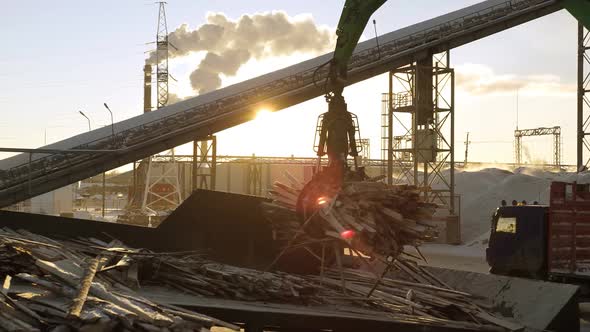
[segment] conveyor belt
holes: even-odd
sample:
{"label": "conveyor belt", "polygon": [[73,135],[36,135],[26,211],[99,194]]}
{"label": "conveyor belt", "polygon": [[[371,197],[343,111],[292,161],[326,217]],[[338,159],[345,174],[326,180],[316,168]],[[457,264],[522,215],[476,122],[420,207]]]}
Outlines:
{"label": "conveyor belt", "polygon": [[[279,110],[325,94],[320,83],[326,77],[328,66],[321,66],[331,59],[331,53],[316,58],[249,80],[174,104],[115,124],[116,137],[111,137],[111,128],[102,128],[49,145],[47,149],[75,149],[120,150],[116,152],[104,152],[93,154],[34,154],[31,158],[28,153],[0,160],[0,208],[129,163],[251,120],[257,110],[263,107]],[[358,44],[349,66],[348,85],[353,84],[407,64],[424,55],[449,50],[554,12],[561,9],[557,0],[490,0],[380,36],[380,47],[378,51],[374,39]]]}

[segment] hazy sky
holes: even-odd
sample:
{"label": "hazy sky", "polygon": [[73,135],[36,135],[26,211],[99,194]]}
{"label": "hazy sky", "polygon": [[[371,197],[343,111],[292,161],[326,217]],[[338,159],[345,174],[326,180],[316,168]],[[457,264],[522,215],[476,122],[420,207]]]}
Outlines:
{"label": "hazy sky", "polygon": [[[43,1],[21,0],[3,4],[0,23],[3,44],[0,56],[0,146],[34,147],[53,142],[87,130],[87,122],[77,111],[82,110],[91,118],[93,127],[109,124],[111,119],[101,103],[108,102],[118,121],[142,113],[142,69],[147,51],[152,48],[156,30],[157,6],[150,1]],[[516,86],[521,86],[519,109],[520,128],[561,125],[563,130],[564,161],[575,163],[575,126],[576,21],[565,12],[560,12],[452,51],[452,61],[459,78],[456,102],[456,152],[458,161],[463,158],[465,132],[471,132],[470,160],[513,162],[513,131],[516,125]],[[327,110],[322,97],[266,117],[262,120],[219,133],[218,154],[297,155],[311,156],[316,117]],[[238,19],[241,15],[282,10],[292,17],[312,14],[315,23],[334,30],[344,1],[316,1],[219,1],[169,0],[167,8],[169,31],[185,23],[193,29],[204,23],[208,12],[219,12],[231,19]],[[374,16],[380,34],[478,2],[465,0],[441,1],[426,0],[404,1],[389,0]],[[387,79],[383,75],[348,88],[345,92],[350,110],[359,116],[362,136],[371,139],[372,157],[379,158],[380,116],[380,93],[387,90]],[[238,71],[236,77],[223,77],[223,86],[311,58],[314,54],[296,54],[250,61]],[[171,85],[171,90],[183,96],[191,93],[189,76],[205,54],[197,53],[171,61],[171,72],[179,81]],[[550,161],[552,140],[548,137],[525,140],[531,159]],[[373,38],[373,27],[369,25],[364,38]]]}

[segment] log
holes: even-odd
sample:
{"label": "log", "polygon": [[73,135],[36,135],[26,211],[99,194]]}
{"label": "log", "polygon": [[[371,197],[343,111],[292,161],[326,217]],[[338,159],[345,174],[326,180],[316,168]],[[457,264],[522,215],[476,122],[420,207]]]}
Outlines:
{"label": "log", "polygon": [[80,314],[85,303],[90,289],[95,275],[97,271],[100,259],[100,256],[97,256],[89,261],[80,282],[77,293],[68,312],[68,316],[79,318]]}

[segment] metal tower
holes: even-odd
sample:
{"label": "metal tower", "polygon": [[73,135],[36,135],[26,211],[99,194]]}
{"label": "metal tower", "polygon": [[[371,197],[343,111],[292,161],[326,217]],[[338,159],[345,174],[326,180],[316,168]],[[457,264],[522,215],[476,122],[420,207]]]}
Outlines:
{"label": "metal tower", "polygon": [[168,34],[165,7],[166,2],[159,2],[159,9],[158,24],[156,40],[156,59],[157,67],[156,71],[157,85],[157,108],[167,105],[168,101],[169,88],[168,55],[169,44],[168,39]]}
{"label": "metal tower", "polygon": [[590,142],[587,137],[590,135],[590,87],[590,34],[588,30],[584,28],[582,24],[578,24],[578,54],[577,103],[577,168],[579,172],[587,170],[590,163],[588,154],[590,151]]}
{"label": "metal tower", "polygon": [[[141,208],[144,213],[150,215],[159,215],[158,211],[168,211],[173,210],[182,203],[182,197],[179,176],[179,171],[175,154],[174,148],[158,155],[148,158]],[[169,92],[168,85],[169,81],[168,62],[168,53],[169,47],[165,7],[166,2],[159,2],[159,9],[158,24],[156,40],[156,69],[157,91],[157,109],[167,105]],[[164,165],[157,171],[154,164],[155,159],[164,161]]]}
{"label": "metal tower", "polygon": [[382,113],[382,144],[383,158],[387,157],[387,170],[386,174],[388,183],[406,183],[416,185],[427,201],[438,203],[448,208],[450,215],[456,215],[454,169],[454,92],[455,78],[454,71],[450,66],[450,53],[444,52],[439,54],[428,55],[410,65],[392,70],[389,74],[389,91],[387,97],[382,97],[383,106]]}

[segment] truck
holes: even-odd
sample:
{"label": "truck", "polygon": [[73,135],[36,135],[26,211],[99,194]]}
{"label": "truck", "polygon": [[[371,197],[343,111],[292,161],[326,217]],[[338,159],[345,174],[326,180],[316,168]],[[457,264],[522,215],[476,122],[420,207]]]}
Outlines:
{"label": "truck", "polygon": [[503,206],[498,208],[492,217],[490,237],[486,251],[486,258],[492,274],[506,275],[582,285],[583,293],[588,294],[590,289],[585,284],[590,278],[590,184],[558,182],[551,182],[548,205],[533,205]]}

